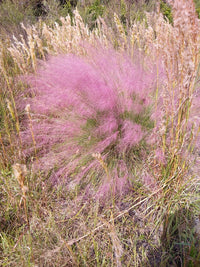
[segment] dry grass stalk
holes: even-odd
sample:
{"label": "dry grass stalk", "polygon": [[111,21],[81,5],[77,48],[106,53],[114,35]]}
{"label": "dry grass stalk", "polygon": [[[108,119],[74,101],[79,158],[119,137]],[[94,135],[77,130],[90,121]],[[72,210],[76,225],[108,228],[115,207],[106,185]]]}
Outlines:
{"label": "dry grass stalk", "polygon": [[[91,32],[86,24],[85,25],[78,11],[76,9],[74,12],[73,25],[72,25],[70,16],[60,18],[61,24],[55,22],[53,27],[49,26],[44,22],[40,21],[35,25],[25,27],[22,23],[21,25],[25,32],[27,36],[27,41],[22,34],[19,41],[14,35],[13,37],[13,41],[8,50],[17,65],[23,74],[27,72],[27,67],[31,67],[34,71],[36,68],[36,58],[38,57],[44,59],[46,54],[53,54],[68,53],[83,54],[85,53],[84,48],[80,45],[83,40],[88,42],[94,44],[96,40],[102,42],[106,42],[105,31],[109,32],[108,31],[105,26],[101,29],[97,29]],[[102,24],[98,24],[100,28]]]}
{"label": "dry grass stalk", "polygon": [[122,24],[118,16],[116,15],[118,14],[114,14],[114,18],[115,24],[119,33],[120,38],[121,42],[120,49],[125,50],[127,47],[127,40],[126,33]]}
{"label": "dry grass stalk", "polygon": [[27,174],[27,170],[26,165],[21,164],[17,163],[12,166],[12,167],[14,175],[18,182],[20,186],[22,192],[22,196],[20,200],[19,206],[21,206],[22,200],[24,205],[24,210],[27,223],[28,227],[29,225],[28,215],[27,208],[27,201],[26,203],[28,187],[26,186],[25,185],[25,178]]}
{"label": "dry grass stalk", "polygon": [[[40,21],[36,24],[32,26],[24,26],[23,22],[21,25],[26,34],[26,38],[21,35],[19,40],[13,35],[13,40],[9,46],[8,44],[8,49],[17,66],[18,66],[22,73],[26,73],[28,69],[32,68],[34,71],[36,68],[36,58],[38,57],[44,59],[46,54],[74,53],[77,54],[85,54],[85,49],[81,44],[83,40],[88,42],[91,44],[98,42],[107,47],[111,44],[116,45],[116,39],[112,30],[105,23],[102,18],[97,21],[97,28],[92,31],[90,31],[87,25],[85,25],[78,11],[76,9],[74,12],[73,24],[71,23],[71,19],[69,15],[66,18],[60,17],[61,25],[55,22],[53,27],[49,26],[44,22]],[[128,49],[128,39],[132,40],[129,46],[132,51],[136,45],[141,51],[144,47],[146,51],[148,50],[153,37],[153,31],[151,27],[146,28],[145,23],[134,22],[131,29],[127,35],[119,18],[115,13],[115,24],[119,34],[119,48],[123,50]]]}
{"label": "dry grass stalk", "polygon": [[5,167],[8,162],[8,158],[6,152],[5,146],[4,146],[1,134],[0,132],[0,142],[2,149],[2,155],[0,157],[0,164],[1,164]]}
{"label": "dry grass stalk", "polygon": [[113,223],[118,219],[127,214],[132,210],[140,206],[145,203],[148,203],[149,199],[150,200],[162,191],[163,188],[160,188],[154,192],[147,197],[146,197],[141,200],[141,198],[135,199],[136,204],[133,205],[127,209],[120,213],[115,217],[110,217],[112,218],[108,221],[104,222],[84,235],[78,238],[74,239],[71,240],[66,243],[70,246],[71,246],[76,243],[84,239],[90,235],[91,235],[100,230],[106,226],[107,226],[107,223]]}
{"label": "dry grass stalk", "polygon": [[109,235],[111,239],[113,246],[114,253],[116,260],[116,265],[117,267],[121,267],[122,266],[121,262],[121,258],[123,254],[123,248],[121,244],[121,242],[118,237],[116,231],[114,224],[113,216],[110,217],[112,217],[112,221],[113,223],[111,224],[108,222],[104,220],[103,219],[104,224],[108,227],[109,231]]}
{"label": "dry grass stalk", "polygon": [[106,173],[107,177],[107,181],[110,182],[111,181],[111,177],[109,172],[108,167],[106,163],[103,159],[100,153],[93,153],[92,156],[98,160],[101,166],[102,166]]}
{"label": "dry grass stalk", "polygon": [[25,108],[25,110],[27,114],[29,122],[29,130],[30,128],[33,143],[35,155],[36,161],[37,159],[37,154],[36,143],[34,135],[33,128],[32,119],[30,111],[30,104],[27,104]]}
{"label": "dry grass stalk", "polygon": [[[188,139],[187,137],[188,125],[190,118],[190,111],[194,93],[196,76],[198,65],[198,57],[200,45],[199,40],[200,35],[199,26],[199,21],[197,18],[193,1],[189,1],[182,0],[172,2],[174,17],[174,27],[166,23],[160,23],[156,32],[157,36],[157,43],[159,52],[164,60],[165,67],[167,74],[167,81],[165,89],[164,102],[164,112],[167,119],[165,123],[166,131],[169,126],[170,128],[170,142],[169,151],[172,156],[173,157],[181,152],[183,147],[185,147],[185,143]],[[166,151],[166,133],[163,136],[163,150]]]}

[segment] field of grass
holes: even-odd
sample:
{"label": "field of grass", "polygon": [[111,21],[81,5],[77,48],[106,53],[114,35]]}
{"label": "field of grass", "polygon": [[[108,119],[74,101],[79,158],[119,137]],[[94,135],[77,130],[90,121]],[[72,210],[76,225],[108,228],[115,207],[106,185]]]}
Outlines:
{"label": "field of grass", "polygon": [[161,1],[113,1],[59,1],[54,0],[42,1],[14,1],[6,0],[0,3],[0,177],[0,266],[48,266],[110,266],[186,266],[193,267],[200,266],[200,122],[200,21],[198,17],[199,1],[187,0]]}

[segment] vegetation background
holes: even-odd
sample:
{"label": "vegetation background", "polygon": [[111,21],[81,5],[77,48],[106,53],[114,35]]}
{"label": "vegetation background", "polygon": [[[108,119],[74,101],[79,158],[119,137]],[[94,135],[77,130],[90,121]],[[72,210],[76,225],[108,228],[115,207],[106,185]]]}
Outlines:
{"label": "vegetation background", "polygon": [[0,5],[0,192],[0,266],[200,266],[199,165],[200,161],[199,114],[200,109],[199,98],[200,0],[182,0],[167,1],[161,0],[101,0],[28,0],[1,0]]}

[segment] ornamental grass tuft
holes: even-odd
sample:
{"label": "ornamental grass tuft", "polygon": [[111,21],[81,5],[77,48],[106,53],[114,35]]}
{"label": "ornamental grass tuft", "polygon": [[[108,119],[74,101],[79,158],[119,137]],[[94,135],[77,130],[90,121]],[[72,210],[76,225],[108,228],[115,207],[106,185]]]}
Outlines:
{"label": "ornamental grass tuft", "polygon": [[154,122],[151,118],[151,108],[153,104],[153,97],[156,87],[155,77],[157,72],[152,64],[139,61],[140,55],[133,63],[126,54],[120,53],[112,49],[93,48],[89,46],[86,57],[82,57],[71,54],[50,57],[48,61],[42,63],[35,75],[29,75],[23,78],[30,85],[28,96],[24,102],[20,104],[22,109],[25,105],[30,104],[29,123],[25,124],[26,129],[21,133],[25,148],[24,152],[27,157],[31,156],[35,158],[34,166],[42,171],[49,171],[54,182],[65,181],[70,188],[83,183],[87,188],[92,186],[96,187],[98,193],[102,195],[112,187],[112,193],[123,192],[123,188],[134,178],[133,171],[135,163],[144,159],[148,152],[148,137],[151,130],[154,126]]}

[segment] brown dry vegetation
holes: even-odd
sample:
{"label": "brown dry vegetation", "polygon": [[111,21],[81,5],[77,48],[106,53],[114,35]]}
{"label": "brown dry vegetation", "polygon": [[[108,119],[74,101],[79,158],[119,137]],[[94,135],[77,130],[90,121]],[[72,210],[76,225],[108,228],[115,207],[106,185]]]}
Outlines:
{"label": "brown dry vegetation", "polygon": [[[200,241],[199,192],[199,91],[199,69],[200,29],[193,0],[181,0],[169,1],[172,8],[173,24],[167,20],[153,2],[149,1],[146,10],[152,12],[145,13],[141,4],[133,3],[138,12],[128,12],[131,1],[121,1],[119,7],[109,0],[108,8],[104,10],[105,18],[95,20],[85,5],[78,3],[79,10],[61,9],[57,2],[52,0],[46,3],[49,13],[39,19],[32,15],[22,15],[23,7],[13,11],[12,16],[8,16],[9,22],[1,28],[0,55],[0,189],[0,266],[160,266],[200,266],[199,245]],[[154,110],[160,112],[156,119],[152,138],[157,137],[144,161],[139,162],[133,167],[134,179],[129,190],[120,196],[111,196],[102,201],[83,194],[84,185],[79,185],[69,190],[64,179],[55,185],[50,178],[52,170],[44,174],[42,169],[35,172],[33,167],[38,158],[37,152],[29,158],[25,158],[21,135],[27,121],[31,132],[34,147],[34,133],[32,129],[32,107],[26,106],[26,112],[19,111],[16,104],[21,96],[26,97],[27,85],[19,81],[19,76],[37,72],[41,60],[46,60],[52,55],[72,53],[84,58],[88,57],[86,46],[80,44],[83,40],[93,46],[113,47],[120,53],[126,52],[133,61],[139,50],[145,60],[154,61],[157,67],[155,102]],[[94,154],[104,171],[109,172],[106,164],[99,154]],[[152,175],[154,183],[148,184],[143,182],[148,172]],[[8,9],[15,7],[15,1],[4,1],[4,7]],[[161,68],[165,71],[165,83],[161,83],[159,75]],[[59,17],[64,12],[73,12],[73,16]],[[96,13],[100,12],[97,5]],[[32,12],[31,5],[28,10]]]}

